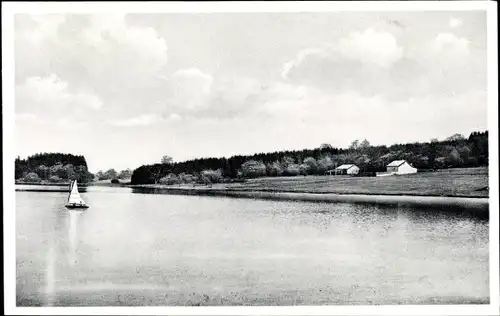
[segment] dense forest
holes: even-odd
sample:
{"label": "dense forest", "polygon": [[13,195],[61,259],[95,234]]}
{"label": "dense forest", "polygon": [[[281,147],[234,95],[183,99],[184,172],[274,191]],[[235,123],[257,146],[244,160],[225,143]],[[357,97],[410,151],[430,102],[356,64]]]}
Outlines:
{"label": "dense forest", "polygon": [[52,182],[56,183],[61,182],[68,182],[68,180],[76,180],[82,183],[86,183],[92,181],[94,177],[93,173],[88,172],[87,165],[85,158],[82,156],[58,153],[39,153],[24,159],[16,158],[15,163],[15,177],[16,181],[20,182],[35,183]]}
{"label": "dense forest", "polygon": [[204,158],[174,163],[170,157],[166,156],[161,163],[150,165],[144,165],[134,170],[131,179],[131,184],[153,184],[158,183],[167,184],[188,183],[192,182],[209,183],[232,181],[239,179],[272,176],[323,175],[326,171],[346,163],[353,163],[360,167],[361,171],[360,176],[371,176],[378,172],[386,170],[386,165],[394,160],[404,159],[421,171],[449,168],[488,166],[488,131],[484,132],[474,132],[467,138],[457,133],[443,141],[439,141],[435,139],[425,143],[418,143],[398,144],[390,146],[371,146],[367,140],[352,142],[349,148],[344,149],[334,148],[328,144],[323,144],[319,148],[290,151],[281,151],[243,156],[239,155],[228,158]]}

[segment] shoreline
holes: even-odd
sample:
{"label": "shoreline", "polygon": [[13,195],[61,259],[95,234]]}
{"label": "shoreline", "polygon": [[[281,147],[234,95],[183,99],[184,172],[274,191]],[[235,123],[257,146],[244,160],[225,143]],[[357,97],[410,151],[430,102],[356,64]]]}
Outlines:
{"label": "shoreline", "polygon": [[153,185],[130,185],[129,187],[137,193],[148,193],[180,195],[215,196],[242,198],[294,201],[334,203],[357,203],[387,205],[406,205],[416,207],[421,207],[447,209],[468,209],[476,211],[485,212],[489,212],[489,197],[438,196],[408,195],[370,194],[356,194],[318,193],[294,192],[253,190],[221,189],[205,188],[181,188]]}
{"label": "shoreline", "polygon": [[[146,185],[114,184],[107,184],[97,186],[130,188],[133,193],[184,195],[206,196],[259,199],[285,201],[321,202],[326,203],[356,203],[399,206],[404,205],[423,208],[442,209],[453,209],[478,211],[482,213],[489,211],[489,197],[485,196],[444,195],[392,193],[340,192],[325,192],[287,191],[276,189],[240,188],[233,188],[222,185],[216,185],[209,187],[204,185],[192,186],[173,186],[153,184]],[[61,186],[57,189],[53,187],[33,185],[32,188],[24,188],[16,186],[16,191],[35,192],[67,192],[69,191]],[[90,183],[86,186],[82,187],[82,192],[86,192],[88,188],[95,185]],[[18,186],[32,186],[24,184]]]}
{"label": "shoreline", "polygon": [[134,189],[156,189],[164,191],[170,191],[174,193],[184,193],[189,194],[188,192],[214,193],[223,192],[235,192],[240,193],[251,192],[274,193],[282,194],[280,193],[293,194],[308,194],[322,196],[332,195],[345,196],[384,196],[395,197],[399,196],[406,197],[441,198],[480,199],[489,199],[489,196],[467,195],[456,195],[424,194],[403,192],[401,193],[385,193],[377,192],[373,193],[369,192],[345,192],[323,191],[317,191],[313,192],[305,190],[296,190],[290,191],[275,189],[263,189],[241,188],[235,188],[219,186],[210,187],[202,185],[194,186],[194,187],[170,185],[146,184],[141,184],[139,185],[117,185],[115,186],[128,187]]}

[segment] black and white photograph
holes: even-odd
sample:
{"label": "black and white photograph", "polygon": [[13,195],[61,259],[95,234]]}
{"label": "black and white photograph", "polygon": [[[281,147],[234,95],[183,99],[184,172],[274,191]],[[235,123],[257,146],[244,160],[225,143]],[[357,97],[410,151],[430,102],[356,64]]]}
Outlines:
{"label": "black and white photograph", "polygon": [[27,314],[309,315],[495,315],[499,313],[498,212],[498,61],[496,1],[271,2],[146,2],[2,3],[3,159],[5,309],[10,314]]}

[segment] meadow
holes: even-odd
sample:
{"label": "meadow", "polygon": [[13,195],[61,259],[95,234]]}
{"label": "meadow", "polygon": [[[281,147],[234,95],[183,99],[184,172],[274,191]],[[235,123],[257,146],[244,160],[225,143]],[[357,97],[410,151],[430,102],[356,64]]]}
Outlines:
{"label": "meadow", "polygon": [[446,169],[430,172],[422,172],[417,174],[381,177],[324,176],[269,177],[265,178],[250,179],[243,183],[214,184],[209,186],[201,185],[137,185],[133,187],[180,188],[188,190],[207,190],[253,191],[276,192],[284,192],[330,194],[351,194],[429,196],[462,197],[473,197],[484,198],[489,196],[488,183],[488,167],[479,167],[477,168],[462,168]]}

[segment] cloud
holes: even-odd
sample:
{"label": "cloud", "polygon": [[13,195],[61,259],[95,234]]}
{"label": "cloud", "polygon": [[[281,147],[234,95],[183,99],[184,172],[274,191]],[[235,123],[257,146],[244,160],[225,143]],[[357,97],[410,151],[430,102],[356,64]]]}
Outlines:
{"label": "cloud", "polygon": [[145,114],[134,117],[125,118],[112,120],[107,124],[112,126],[119,127],[136,127],[141,126],[143,127],[156,125],[165,123],[181,121],[183,119],[181,115],[174,113],[169,114],[171,115],[165,116],[153,113]]}
{"label": "cloud", "polygon": [[[260,127],[270,133],[280,133],[291,130],[285,126],[294,126],[298,131],[302,131],[305,135],[296,135],[295,141],[299,141],[306,145],[308,137],[319,139],[330,140],[338,146],[347,146],[349,141],[358,138],[370,137],[375,143],[388,144],[402,140],[415,141],[432,137],[433,133],[437,133],[441,135],[453,134],[455,130],[469,132],[471,127],[480,129],[487,125],[486,110],[486,92],[481,90],[458,91],[454,96],[444,95],[438,95],[414,97],[403,100],[395,100],[382,95],[367,96],[352,90],[339,93],[332,93],[311,87],[290,85],[286,84],[275,88],[274,98],[269,98],[265,105],[261,107],[262,111],[258,117]],[[445,124],[441,123],[452,120],[453,124]],[[289,146],[295,146],[294,141],[290,140]]]}
{"label": "cloud", "polygon": [[126,119],[114,120],[110,122],[110,125],[114,126],[123,127],[144,126],[152,125],[153,124],[157,123],[162,120],[159,116],[152,114],[146,114],[137,117],[131,118]]}
{"label": "cloud", "polygon": [[287,79],[290,72],[295,68],[300,66],[305,59],[311,56],[316,56],[326,58],[329,56],[328,52],[331,48],[330,44],[320,48],[310,48],[299,51],[294,59],[285,63],[282,68],[281,74],[282,78]]}
{"label": "cloud", "polygon": [[15,116],[15,121],[19,123],[36,123],[40,122],[40,121],[37,115],[33,113],[17,113]]}
{"label": "cloud", "polygon": [[288,79],[291,72],[312,60],[321,60],[332,63],[352,62],[386,68],[389,67],[401,59],[403,55],[403,48],[398,45],[396,40],[392,33],[375,31],[374,29],[369,28],[362,32],[353,32],[348,37],[342,38],[336,43],[327,43],[317,48],[308,48],[300,51],[293,60],[287,62],[283,65],[281,74],[283,78]]}
{"label": "cloud", "polygon": [[167,118],[171,121],[178,121],[182,120],[182,116],[179,115],[175,113],[173,113]]}
{"label": "cloud", "polygon": [[201,88],[202,92],[208,93],[210,90],[211,86],[213,82],[213,78],[211,75],[204,73],[200,70],[196,68],[191,68],[187,69],[181,69],[176,71],[173,75],[174,78],[179,79],[187,79],[196,81],[200,83]]}
{"label": "cloud", "polygon": [[83,128],[90,126],[90,122],[86,120],[81,120],[81,119],[69,116],[65,116],[57,118],[53,118],[45,117],[32,113],[23,112],[25,113],[19,113],[15,115],[16,124],[20,125],[24,128],[29,125],[31,126],[34,125],[42,126],[43,130],[52,129],[61,129],[66,131],[71,129],[72,130]]}
{"label": "cloud", "polygon": [[90,126],[91,126],[91,122],[90,122],[86,120],[82,120],[78,119],[78,117],[62,117],[54,121],[51,121],[50,124],[55,124],[56,127],[61,128],[66,130],[69,129],[77,129],[86,128]]}
{"label": "cloud", "polygon": [[110,106],[116,104],[122,111],[140,102],[150,103],[161,97],[161,83],[154,77],[163,71],[168,61],[166,41],[158,35],[153,28],[129,25],[125,16],[117,14],[95,15],[50,15],[37,17],[21,16],[15,20],[16,80],[21,83],[27,78],[37,75],[46,76],[53,73],[66,80],[73,89],[86,89],[106,101],[111,101]]}
{"label": "cloud", "polygon": [[456,28],[460,27],[463,23],[463,21],[462,20],[458,18],[452,18],[454,17],[450,18],[449,23],[449,27],[452,28]]}
{"label": "cloud", "polygon": [[168,102],[173,109],[180,111],[186,111],[188,112],[197,111],[204,108],[208,105],[207,99],[210,95],[213,79],[211,75],[203,73],[201,70],[194,68],[182,69],[176,71],[171,77],[168,83],[171,94]]}
{"label": "cloud", "polygon": [[464,89],[485,87],[485,51],[471,51],[469,40],[450,33],[439,33],[434,37],[407,48],[400,46],[394,36],[387,32],[380,32],[369,28],[362,32],[356,32],[335,42],[328,43],[318,48],[311,48],[299,51],[294,59],[284,64],[282,68],[282,77],[290,83],[319,87],[334,93],[340,93],[352,90],[367,96],[374,96],[382,94],[391,99],[403,100],[428,94],[453,94]]}
{"label": "cloud", "polygon": [[403,48],[398,45],[395,37],[391,33],[385,32],[380,32],[369,28],[362,32],[354,32],[349,37],[340,39],[338,46],[338,52],[348,59],[358,60],[364,63],[376,65],[385,68],[389,67],[402,58],[403,54]]}
{"label": "cloud", "polygon": [[100,109],[103,103],[98,96],[80,91],[70,91],[68,88],[68,83],[60,79],[57,75],[52,74],[45,77],[33,77],[27,78],[23,84],[16,86],[16,108],[22,111],[24,108],[35,109],[41,113],[53,111],[68,112],[80,112],[85,109],[96,110]]}
{"label": "cloud", "polygon": [[436,36],[436,38],[431,42],[430,47],[431,53],[443,61],[453,59],[454,62],[459,61],[463,61],[467,59],[470,54],[469,45],[470,41],[465,38],[460,38],[455,35],[451,33],[441,33]]}
{"label": "cloud", "polygon": [[251,111],[264,89],[261,81],[255,79],[243,77],[223,77],[215,80],[212,75],[203,72],[196,68],[191,68],[187,69],[180,69],[164,80],[165,84],[166,97],[159,107],[163,117],[168,118],[174,114],[174,120],[178,119],[177,116],[184,118],[194,118],[211,117],[223,119],[233,117],[247,113],[247,111]]}
{"label": "cloud", "polygon": [[[366,14],[284,15],[280,18],[249,15],[244,22],[238,17],[236,27],[221,29],[229,17],[141,15],[67,15],[15,16],[16,135],[20,150],[29,153],[35,150],[56,150],[83,152],[90,162],[116,167],[117,160],[108,154],[110,150],[124,158],[119,163],[130,168],[156,160],[166,153],[180,160],[203,156],[214,156],[311,147],[327,141],[336,146],[347,146],[352,139],[368,137],[371,142],[387,144],[469,132],[471,128],[486,127],[486,99],[485,16],[478,14],[452,13],[465,22],[459,27],[448,26],[450,13],[431,14],[397,12],[389,16]],[[130,143],[141,144],[151,150],[130,152]],[[33,135],[46,140],[50,142],[33,141]]]}

